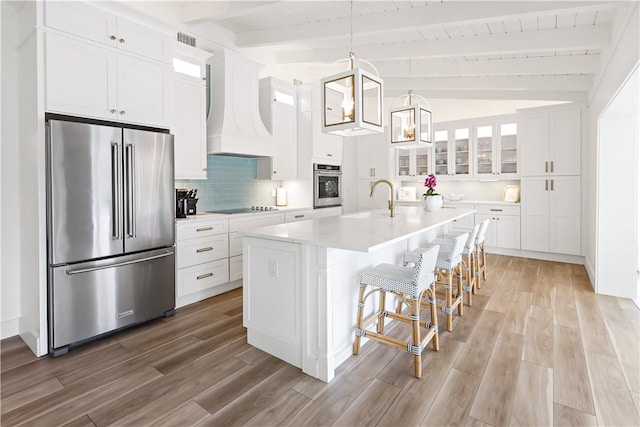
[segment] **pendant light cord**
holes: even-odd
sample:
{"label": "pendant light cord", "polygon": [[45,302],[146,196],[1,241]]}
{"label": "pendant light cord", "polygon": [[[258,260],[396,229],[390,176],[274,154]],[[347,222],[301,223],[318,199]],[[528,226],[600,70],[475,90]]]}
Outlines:
{"label": "pendant light cord", "polygon": [[350,68],[353,69],[354,67],[354,59],[355,55],[353,51],[353,0],[351,0],[350,3],[350,52],[349,56],[350,62]]}

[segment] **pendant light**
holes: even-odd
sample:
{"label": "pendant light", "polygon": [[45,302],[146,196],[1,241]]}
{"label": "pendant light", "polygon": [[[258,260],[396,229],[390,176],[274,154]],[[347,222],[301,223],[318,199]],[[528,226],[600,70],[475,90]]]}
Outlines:
{"label": "pendant light", "polygon": [[403,106],[396,108],[390,110],[390,114],[391,144],[393,148],[406,148],[428,147],[432,146],[432,118],[431,111],[419,103],[413,103],[413,97],[421,98],[426,104],[427,100],[418,95],[413,95],[411,90],[409,90]]}
{"label": "pendant light", "polygon": [[[363,60],[358,60],[353,52],[349,52],[349,70],[321,79],[321,94],[323,116],[321,126],[323,132],[344,136],[354,136],[366,134],[383,132],[383,83],[373,65]],[[359,68],[359,61],[367,63],[374,69],[376,75]],[[353,45],[353,1],[351,1],[351,48]]]}

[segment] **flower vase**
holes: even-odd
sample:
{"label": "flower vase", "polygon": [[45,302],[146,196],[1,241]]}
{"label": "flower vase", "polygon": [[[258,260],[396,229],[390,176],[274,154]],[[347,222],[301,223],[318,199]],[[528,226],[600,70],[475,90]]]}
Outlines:
{"label": "flower vase", "polygon": [[423,195],[422,200],[422,205],[424,210],[430,212],[436,211],[440,209],[443,204],[443,200],[442,195],[430,195],[432,196]]}

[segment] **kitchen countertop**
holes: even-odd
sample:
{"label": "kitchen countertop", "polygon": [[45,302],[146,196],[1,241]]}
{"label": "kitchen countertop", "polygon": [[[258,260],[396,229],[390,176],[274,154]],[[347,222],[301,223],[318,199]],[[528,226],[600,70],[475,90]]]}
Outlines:
{"label": "kitchen countertop", "polygon": [[[501,201],[479,200],[461,200],[457,201],[445,201],[443,206],[478,205],[483,205],[506,206],[514,206],[519,207],[521,203],[514,203]],[[413,206],[414,205],[420,205],[422,200],[397,200],[395,203],[402,205],[404,204]]]}
{"label": "kitchen countertop", "polygon": [[242,233],[246,236],[325,247],[364,252],[371,252],[401,240],[405,239],[446,224],[452,221],[474,213],[475,209],[463,208],[443,208],[435,212],[425,212],[422,207],[410,206],[396,206],[395,217],[390,218],[388,209],[380,209],[352,214],[318,218],[308,221],[289,223],[256,228]]}
{"label": "kitchen countertop", "polygon": [[219,219],[240,218],[253,217],[257,215],[274,215],[280,213],[311,210],[314,208],[312,207],[278,207],[278,210],[264,211],[255,211],[230,214],[225,214],[205,212],[200,212],[195,215],[189,215],[185,218],[176,218],[176,221],[210,219]]}

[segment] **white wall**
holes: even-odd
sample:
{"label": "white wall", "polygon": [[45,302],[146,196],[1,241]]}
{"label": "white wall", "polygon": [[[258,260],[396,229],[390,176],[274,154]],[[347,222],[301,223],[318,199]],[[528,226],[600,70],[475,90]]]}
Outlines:
{"label": "white wall", "polygon": [[[602,170],[598,170],[598,119],[638,62],[640,56],[639,40],[640,12],[637,3],[632,3],[630,7],[629,13],[622,15],[622,21],[616,21],[614,34],[621,34],[610,51],[603,52],[603,63],[601,72],[596,78],[590,97],[586,120],[586,139],[584,143],[583,164],[583,184],[585,204],[585,211],[583,217],[585,224],[584,245],[586,268],[592,282],[597,288],[596,277],[596,271],[598,263],[597,256],[598,202],[598,177],[601,173],[606,175],[611,173],[611,168],[618,168],[608,161],[601,165]],[[629,171],[629,180],[633,175],[633,171]],[[610,215],[605,215],[604,220],[609,219]],[[630,225],[629,231],[634,229]]]}
{"label": "white wall", "polygon": [[18,158],[19,154],[17,119],[18,81],[17,70],[17,14],[13,2],[0,2],[1,28],[1,57],[0,108],[1,112],[0,179],[1,194],[0,201],[0,239],[1,243],[0,254],[0,285],[1,297],[0,320],[0,339],[18,334],[18,321],[20,314],[20,252],[21,248],[20,229],[21,217],[16,211],[19,199],[19,183],[17,178],[20,174]]}

